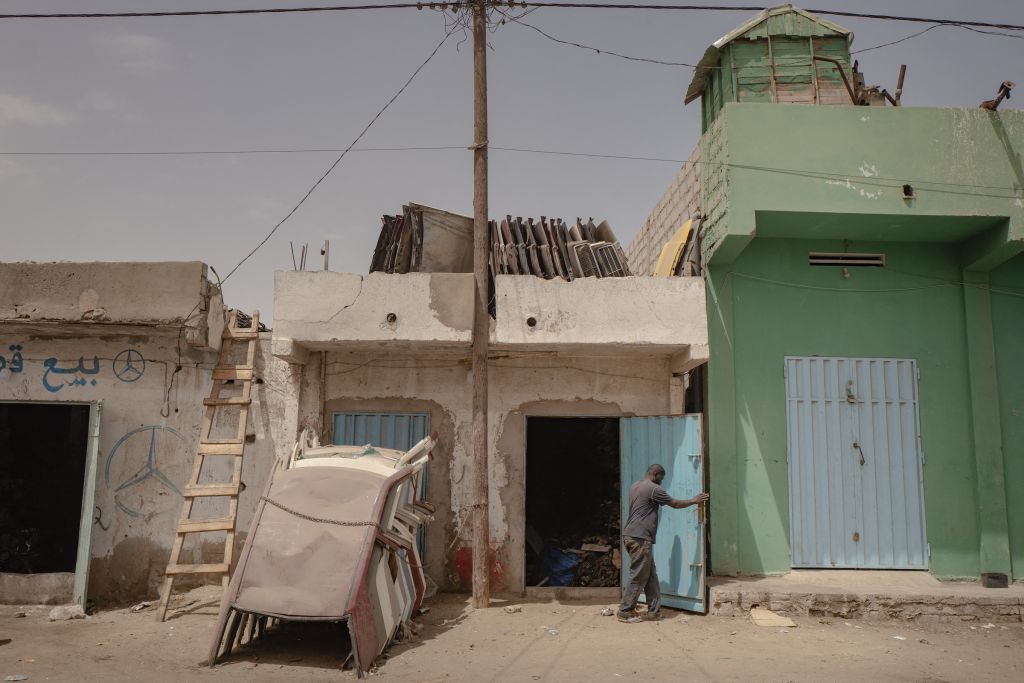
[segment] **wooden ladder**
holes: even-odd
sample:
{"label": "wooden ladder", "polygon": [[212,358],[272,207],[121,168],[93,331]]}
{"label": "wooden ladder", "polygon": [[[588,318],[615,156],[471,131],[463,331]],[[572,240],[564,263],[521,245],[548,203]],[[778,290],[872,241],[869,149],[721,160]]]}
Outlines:
{"label": "wooden ladder", "polygon": [[[158,621],[164,622],[175,578],[182,575],[222,575],[222,589],[227,589],[233,555],[238,498],[242,486],[241,479],[242,464],[254,371],[254,363],[259,331],[259,313],[255,310],[251,318],[237,311],[231,311],[229,323],[225,328],[217,364],[213,371],[213,383],[209,397],[204,399],[205,413],[190,480],[183,491],[184,502],[165,575],[157,615]],[[224,531],[226,536],[222,562],[209,564],[180,564],[180,556],[187,534]],[[209,456],[233,458],[232,478],[226,482],[199,483],[205,460]],[[211,437],[215,424],[218,408],[237,407],[239,411],[237,433],[230,439],[215,439]],[[197,519],[192,517],[193,505],[198,498],[225,498],[229,499],[227,517],[219,518]],[[244,364],[237,365],[229,363],[236,341],[247,344]],[[222,391],[230,384],[241,387],[240,395],[222,396]]]}

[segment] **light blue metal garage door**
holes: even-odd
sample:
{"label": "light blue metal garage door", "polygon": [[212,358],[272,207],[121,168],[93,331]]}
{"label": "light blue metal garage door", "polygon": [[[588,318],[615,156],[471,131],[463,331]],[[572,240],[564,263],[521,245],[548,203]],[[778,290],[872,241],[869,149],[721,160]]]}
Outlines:
{"label": "light blue metal garage door", "polygon": [[793,567],[927,569],[928,559],[924,515],[916,361],[908,359],[786,357],[785,378],[787,399],[791,551]]}
{"label": "light blue metal garage door", "polygon": [[[703,455],[701,431],[701,415],[677,416],[622,418],[620,422],[622,519],[623,526],[628,515],[630,485],[644,477],[650,464],[660,463],[667,471],[662,486],[675,499],[692,498],[703,491]],[[703,511],[699,506],[679,510],[663,506],[660,511],[659,526],[653,550],[664,605],[705,613],[705,555]],[[628,582],[629,561],[623,547],[622,586]]]}
{"label": "light blue metal garage door", "polygon": [[424,413],[385,413],[351,412],[334,414],[334,425],[333,440],[335,444],[360,446],[368,444],[379,447],[406,451],[429,434],[429,416]]}

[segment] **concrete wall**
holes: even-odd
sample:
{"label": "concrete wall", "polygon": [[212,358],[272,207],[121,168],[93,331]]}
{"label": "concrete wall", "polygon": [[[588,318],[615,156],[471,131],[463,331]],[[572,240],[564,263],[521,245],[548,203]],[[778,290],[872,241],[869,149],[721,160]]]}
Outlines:
{"label": "concrete wall", "polygon": [[[677,379],[671,377],[668,358],[638,355],[604,358],[525,354],[506,355],[491,362],[490,377],[489,441],[491,452],[490,484],[492,489],[490,514],[495,590],[521,590],[524,581],[525,467],[525,417],[531,415],[572,416],[609,416],[681,413]],[[431,429],[439,432],[440,442],[429,469],[429,498],[438,508],[436,519],[427,529],[426,570],[440,586],[451,589],[468,588],[471,569],[470,465],[471,433],[471,377],[468,358],[463,354],[382,352],[372,354],[331,351],[327,354],[325,407],[329,422],[334,411],[426,412],[430,415]],[[299,424],[319,424],[319,354],[313,354],[305,370],[306,381],[299,409]]]}
{"label": "concrete wall", "polygon": [[519,276],[497,276],[496,281],[496,321],[491,343],[497,348],[536,348],[590,349],[608,354],[625,348],[672,354],[692,346],[694,358],[706,359],[707,329],[703,279],[697,278],[666,278],[638,277],[576,280],[571,282]]}
{"label": "concrete wall", "polygon": [[[712,567],[717,574],[783,573],[789,570],[788,472],[783,367],[784,355],[914,358],[918,360],[927,534],[931,549],[931,571],[942,578],[977,578],[981,572],[1003,572],[1019,578],[1019,535],[1021,510],[1012,492],[1022,488],[1017,410],[1019,326],[1020,252],[1024,250],[1024,177],[1019,161],[1024,145],[1024,112],[936,109],[829,107],[729,104],[702,141],[703,158],[716,161],[703,186],[708,215],[703,243],[708,270],[708,300],[711,353],[709,368]],[[807,265],[810,251],[885,253],[885,268],[820,268]],[[904,198],[903,184],[913,186],[914,198]]]}
{"label": "concrete wall", "polygon": [[[447,346],[467,346],[470,341],[472,325],[473,274],[415,273],[392,275],[381,273],[362,275],[324,271],[315,272],[279,271],[275,273],[275,307],[274,314],[275,338],[300,340],[309,348],[329,347],[335,341],[376,346],[381,343]],[[394,314],[394,321],[389,321],[388,314]]]}
{"label": "concrete wall", "polygon": [[[180,324],[194,306],[204,318],[223,318],[218,295],[210,297],[203,264],[3,264],[0,279],[6,288],[2,301],[31,316],[0,322],[0,356],[7,361],[0,373],[0,401],[100,403],[102,410],[95,482],[95,509],[87,512],[93,521],[89,599],[102,602],[130,600],[155,596],[167,562],[183,500],[180,494],[190,474],[203,414],[202,399],[208,395],[217,353],[190,346]],[[246,446],[243,480],[248,486],[240,498],[237,543],[241,544],[270,465],[276,455],[275,441],[286,445],[296,432],[299,371],[269,355],[269,334],[257,350],[257,373],[262,381],[254,385],[248,429],[256,441]],[[184,561],[209,556],[223,547],[211,533],[187,544]],[[107,318],[78,323],[84,310],[105,309]],[[20,371],[13,372],[11,346],[17,347],[24,360]],[[6,582],[5,586],[26,590],[25,581]],[[146,474],[138,484],[119,489],[127,482]],[[18,595],[2,594],[0,600],[20,601]],[[209,333],[219,343],[219,327]],[[147,462],[153,444],[152,472]],[[39,283],[39,290],[28,288],[25,283]],[[217,307],[216,316],[202,309]],[[130,355],[134,371],[125,367]],[[45,495],[45,482],[40,482],[40,494]]]}
{"label": "concrete wall", "polygon": [[[0,320],[29,324],[51,336],[71,336],[109,330],[111,325],[127,325],[137,327],[185,325],[186,340],[191,346],[219,348],[219,334],[208,340],[206,334],[211,325],[216,328],[223,323],[219,299],[207,277],[207,266],[201,262],[110,262],[60,263],[0,263]],[[211,307],[210,297],[216,298]]]}
{"label": "concrete wall", "polygon": [[699,144],[690,155],[688,159],[656,205],[626,250],[632,273],[639,275],[652,275],[663,246],[682,225],[685,220],[694,216],[700,212],[701,202],[701,150]]}
{"label": "concrete wall", "polygon": [[[0,344],[5,351],[10,345],[21,345],[26,365],[21,373],[0,370],[0,401],[101,402],[102,406],[95,501],[89,598],[99,601],[118,601],[155,596],[165,568],[183,500],[180,494],[190,474],[203,415],[202,399],[208,395],[217,354],[187,350],[181,356],[179,373],[176,337],[141,331],[135,335],[60,339],[20,334],[0,326]],[[240,496],[237,543],[240,547],[273,458],[277,457],[276,441],[286,453],[289,439],[294,439],[297,399],[291,367],[273,359],[268,368],[264,361],[270,355],[261,349],[256,370],[265,380],[253,387],[254,400],[247,431],[256,440],[246,446],[242,479],[248,487]],[[89,381],[83,386],[67,386],[62,380],[79,375],[48,375],[42,363],[53,356],[61,366],[75,367],[80,357],[99,360],[100,373],[81,376]],[[223,534],[194,535],[184,549],[183,562],[214,556],[223,546]],[[127,351],[146,361],[143,375],[130,382],[117,377]],[[118,491],[120,486],[145,472],[151,443],[153,447],[154,473],[139,484]],[[197,503],[195,515],[216,516],[216,509],[205,510]],[[155,469],[174,486],[164,484]],[[228,473],[207,469],[225,478]]]}

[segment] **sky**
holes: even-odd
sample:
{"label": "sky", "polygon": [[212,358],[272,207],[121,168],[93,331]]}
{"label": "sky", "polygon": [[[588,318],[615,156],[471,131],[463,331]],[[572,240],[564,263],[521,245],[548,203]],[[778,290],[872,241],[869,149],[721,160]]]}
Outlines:
{"label": "sky", "polygon": [[[25,156],[11,152],[186,151],[345,148],[444,37],[445,23],[439,12],[399,10],[253,16],[98,20],[0,20],[0,261],[205,261],[223,277],[287,214],[338,156],[336,152],[167,156]],[[559,44],[515,23],[496,27],[489,37],[489,141],[496,146],[685,160],[700,137],[700,104],[681,102],[693,69],[631,61]],[[472,153],[456,150],[351,152],[267,243],[224,284],[227,305],[272,316],[273,271],[293,268],[289,243],[311,245],[306,269],[322,269],[319,247],[330,239],[330,270],[366,273],[384,213],[394,214],[411,201],[472,215]],[[606,219],[627,245],[679,170],[677,162],[622,160],[492,151],[490,157],[490,214]],[[1024,41],[944,26],[902,43],[858,55],[868,83],[893,89],[900,63],[907,63],[904,106],[971,107],[994,96],[1003,79],[1024,84]],[[696,63],[709,44],[756,13],[542,9],[523,19],[559,38],[654,60]],[[472,49],[462,32],[454,34],[363,138],[359,147],[468,146],[473,138]],[[1024,24],[1022,0],[813,0],[816,8]],[[0,0],[0,13],[225,8],[346,4],[339,0]],[[822,16],[855,32],[854,50],[892,41],[927,28],[921,24]],[[1016,95],[1003,107],[1018,108]]]}

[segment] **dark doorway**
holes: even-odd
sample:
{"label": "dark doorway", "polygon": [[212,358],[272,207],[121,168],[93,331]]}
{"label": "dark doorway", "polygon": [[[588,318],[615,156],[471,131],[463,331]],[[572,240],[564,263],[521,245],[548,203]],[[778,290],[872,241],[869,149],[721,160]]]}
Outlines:
{"label": "dark doorway", "polygon": [[563,418],[529,417],[527,421],[526,457],[526,585],[602,587],[618,586],[620,582],[619,530],[620,526],[620,451],[618,418]]}
{"label": "dark doorway", "polygon": [[0,572],[20,573],[75,572],[87,451],[89,405],[26,403],[0,403]]}

